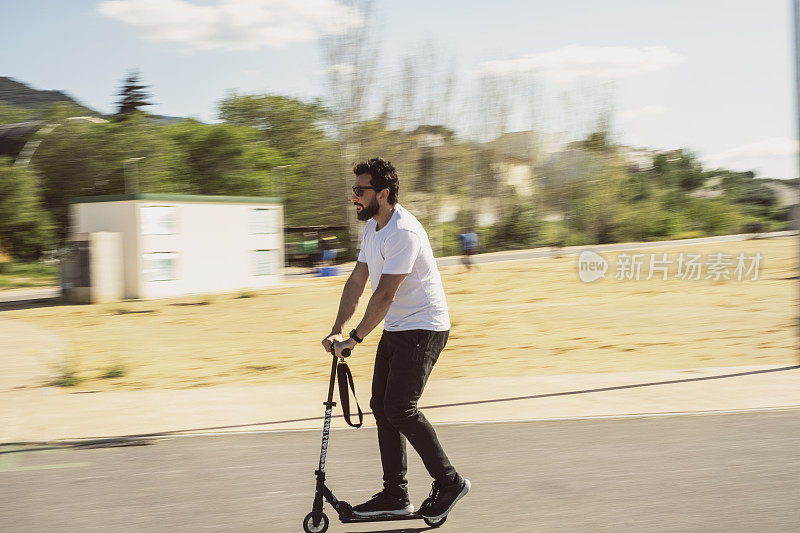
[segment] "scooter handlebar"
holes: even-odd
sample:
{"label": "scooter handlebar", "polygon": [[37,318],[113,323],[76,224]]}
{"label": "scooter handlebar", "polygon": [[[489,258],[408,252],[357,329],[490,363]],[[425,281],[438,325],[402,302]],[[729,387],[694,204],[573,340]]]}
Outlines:
{"label": "scooter handlebar", "polygon": [[[347,348],[344,348],[341,353],[342,357],[346,358],[350,356],[351,354],[351,349]],[[332,344],[331,346],[331,353],[335,355],[335,350]]]}

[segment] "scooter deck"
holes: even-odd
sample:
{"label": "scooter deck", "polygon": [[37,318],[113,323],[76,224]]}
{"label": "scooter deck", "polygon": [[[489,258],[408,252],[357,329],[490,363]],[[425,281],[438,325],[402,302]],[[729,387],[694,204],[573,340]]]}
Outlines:
{"label": "scooter deck", "polygon": [[360,516],[340,517],[340,521],[343,523],[372,522],[384,521],[403,520],[424,519],[426,518],[416,513],[409,513],[411,514],[396,515],[386,514],[370,516]]}

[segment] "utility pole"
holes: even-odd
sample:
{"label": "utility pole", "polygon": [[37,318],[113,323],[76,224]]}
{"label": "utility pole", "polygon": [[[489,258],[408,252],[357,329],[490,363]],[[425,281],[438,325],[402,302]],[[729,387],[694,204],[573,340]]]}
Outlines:
{"label": "utility pole", "polygon": [[[794,89],[796,109],[795,110],[796,114],[798,138],[800,138],[800,0],[793,0],[793,10],[794,46],[795,80]],[[795,209],[795,228],[800,228],[800,207]],[[800,176],[800,154],[798,154],[798,176]],[[798,309],[798,328],[800,328],[800,309]],[[798,279],[800,279],[800,265],[798,265]]]}

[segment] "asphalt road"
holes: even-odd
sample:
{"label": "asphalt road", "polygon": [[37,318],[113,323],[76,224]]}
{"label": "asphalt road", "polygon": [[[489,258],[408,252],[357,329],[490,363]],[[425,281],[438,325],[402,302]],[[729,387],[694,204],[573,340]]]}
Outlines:
{"label": "asphalt road", "polygon": [[[800,530],[800,409],[729,414],[477,424],[439,426],[439,435],[456,467],[473,482],[473,491],[458,505],[440,531],[465,532],[787,532]],[[321,431],[200,436],[162,439],[138,446],[39,449],[7,446],[0,449],[0,532],[128,532],[173,531],[300,532],[303,515],[310,511]],[[336,497],[358,504],[378,489],[379,465],[374,429],[333,431],[328,459],[328,479]],[[326,503],[326,512],[332,519],[330,532],[399,532],[427,530],[422,521],[340,524]],[[411,496],[416,506],[428,495],[429,481],[418,458],[411,451],[410,470]]]}

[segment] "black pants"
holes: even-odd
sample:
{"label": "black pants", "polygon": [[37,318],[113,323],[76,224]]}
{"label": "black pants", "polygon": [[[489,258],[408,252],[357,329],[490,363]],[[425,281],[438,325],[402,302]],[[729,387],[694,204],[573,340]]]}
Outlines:
{"label": "black pants", "polygon": [[473,262],[471,256],[475,254],[474,249],[463,249],[463,255],[461,260],[462,264],[464,264],[469,271]]}
{"label": "black pants", "polygon": [[449,331],[409,330],[405,331],[384,331],[378,346],[375,363],[370,405],[377,423],[377,432],[383,470],[384,489],[390,494],[404,497],[407,493],[407,465],[406,438],[420,456],[428,472],[437,483],[448,484],[457,481],[457,474],[447,457],[439,442],[432,426],[417,408],[417,404],[431,371],[448,339]]}

